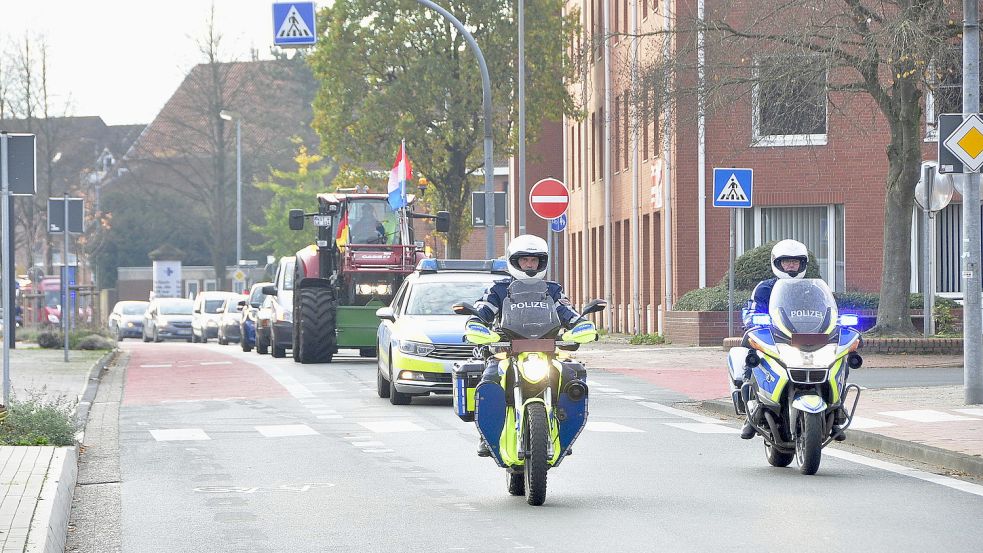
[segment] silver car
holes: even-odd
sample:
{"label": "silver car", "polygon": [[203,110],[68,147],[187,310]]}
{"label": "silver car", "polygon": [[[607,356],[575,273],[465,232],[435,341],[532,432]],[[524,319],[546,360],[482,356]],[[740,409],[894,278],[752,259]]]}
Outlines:
{"label": "silver car", "polygon": [[211,338],[217,338],[219,323],[223,314],[222,309],[227,298],[238,295],[231,292],[217,291],[205,291],[199,292],[194,302],[192,325],[192,341],[206,343]]}
{"label": "silver car", "polygon": [[143,335],[143,319],[150,302],[142,301],[119,301],[113,308],[108,320],[108,327],[110,332],[119,342],[126,338],[141,338]]}
{"label": "silver car", "polygon": [[166,339],[181,339],[192,342],[192,317],[193,303],[191,299],[173,298],[157,298],[150,302],[143,320],[143,342],[160,342]]}

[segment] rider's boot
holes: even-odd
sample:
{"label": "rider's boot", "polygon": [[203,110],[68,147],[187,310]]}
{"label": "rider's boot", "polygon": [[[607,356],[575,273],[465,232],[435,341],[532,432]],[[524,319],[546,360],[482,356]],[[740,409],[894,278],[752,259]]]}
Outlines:
{"label": "rider's boot", "polygon": [[749,440],[755,437],[756,432],[755,429],[751,423],[750,420],[746,420],[743,427],[742,426],[740,437],[745,440]]}
{"label": "rider's boot", "polygon": [[479,441],[479,445],[477,449],[477,455],[480,457],[491,457],[491,452],[489,447],[482,437]]}
{"label": "rider's boot", "polygon": [[846,412],[841,406],[835,414],[834,423],[831,429],[831,435],[835,441],[841,442],[845,440],[846,436],[845,432],[842,428],[842,424],[846,422]]}

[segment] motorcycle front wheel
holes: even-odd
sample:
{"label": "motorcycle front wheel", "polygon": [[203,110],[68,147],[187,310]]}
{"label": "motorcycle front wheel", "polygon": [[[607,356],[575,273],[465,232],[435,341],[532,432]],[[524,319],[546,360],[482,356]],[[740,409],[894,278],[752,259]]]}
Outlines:
{"label": "motorcycle front wheel", "polygon": [[824,419],[822,413],[802,413],[799,417],[799,431],[795,441],[796,449],[796,455],[800,468],[801,474],[812,475],[818,471],[821,459],[821,451],[823,439]]}
{"label": "motorcycle front wheel", "polygon": [[535,402],[529,404],[526,408],[524,431],[525,454],[524,469],[524,476],[525,492],[527,503],[534,506],[542,505],[545,501],[547,485],[549,430],[545,407],[542,403]]}

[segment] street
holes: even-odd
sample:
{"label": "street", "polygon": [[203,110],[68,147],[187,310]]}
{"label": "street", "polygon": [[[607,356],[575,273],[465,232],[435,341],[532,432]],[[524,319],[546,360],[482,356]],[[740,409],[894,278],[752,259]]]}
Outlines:
{"label": "street", "polygon": [[[375,393],[375,359],[339,356],[333,364],[309,365],[242,352],[233,346],[125,342],[122,361],[127,363],[119,415],[119,485],[103,491],[118,494],[122,551],[500,551],[504,550],[635,551],[773,551],[788,545],[870,551],[980,551],[983,538],[971,531],[983,512],[983,485],[922,472],[841,449],[826,448],[818,476],[801,476],[795,466],[780,470],[767,465],[761,440],[741,441],[735,423],[673,407],[681,395],[630,375],[592,370],[590,420],[571,457],[550,473],[546,505],[536,508],[507,493],[504,471],[476,455],[477,431],[454,415],[449,397],[431,397],[397,408]],[[67,551],[98,551],[98,536],[76,524]],[[76,502],[73,520],[93,520],[103,501]]]}

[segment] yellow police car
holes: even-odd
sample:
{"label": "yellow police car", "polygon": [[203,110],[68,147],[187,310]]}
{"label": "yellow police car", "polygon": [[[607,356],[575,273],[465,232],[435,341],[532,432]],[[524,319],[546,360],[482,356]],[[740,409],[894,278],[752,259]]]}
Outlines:
{"label": "yellow police car", "polygon": [[453,313],[452,306],[458,303],[472,303],[478,300],[495,281],[509,277],[505,260],[447,260],[425,259],[418,264],[416,271],[405,279],[389,307],[379,308],[376,313],[381,322],[377,334],[378,359],[377,391],[380,398],[388,398],[393,405],[409,404],[413,396],[425,396],[431,394],[450,394],[452,390],[452,369],[454,363],[471,357],[474,346],[463,341],[466,323],[470,317]]}

